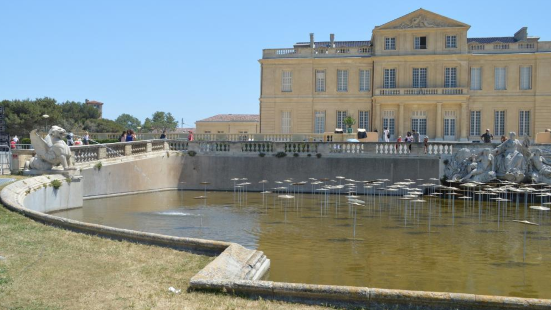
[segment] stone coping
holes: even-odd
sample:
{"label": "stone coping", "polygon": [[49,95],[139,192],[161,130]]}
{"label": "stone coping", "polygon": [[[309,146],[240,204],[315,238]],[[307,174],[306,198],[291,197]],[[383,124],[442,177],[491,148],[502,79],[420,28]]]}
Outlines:
{"label": "stone coping", "polygon": [[117,228],[67,219],[27,209],[23,203],[26,195],[31,195],[34,190],[39,188],[55,179],[62,181],[65,177],[58,175],[47,175],[21,180],[8,185],[0,193],[0,198],[5,207],[40,222],[80,232],[116,239],[175,248],[208,255],[217,255],[216,259],[190,279],[190,288],[194,289],[223,291],[255,297],[293,302],[351,307],[367,307],[371,309],[543,309],[551,309],[551,299],[539,299],[454,293],[383,289],[374,288],[277,282],[259,280],[269,268],[270,261],[261,251],[249,250],[238,244],[234,243],[192,238],[176,237]]}

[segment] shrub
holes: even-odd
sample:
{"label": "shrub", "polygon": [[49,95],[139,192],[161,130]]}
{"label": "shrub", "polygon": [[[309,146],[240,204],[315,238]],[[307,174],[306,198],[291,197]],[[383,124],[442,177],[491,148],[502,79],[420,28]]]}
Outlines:
{"label": "shrub", "polygon": [[101,170],[102,166],[102,162],[100,160],[94,167],[95,169],[100,170]]}
{"label": "shrub", "polygon": [[71,183],[72,181],[73,180],[69,177],[68,177],[64,180],[68,183]]}
{"label": "shrub", "polygon": [[22,138],[20,141],[21,144],[31,144],[31,142],[30,138]]}
{"label": "shrub", "polygon": [[56,190],[60,188],[62,184],[62,182],[61,181],[56,179],[57,180],[52,180],[50,184],[51,184],[52,187]]}
{"label": "shrub", "polygon": [[282,158],[287,156],[288,155],[284,152],[279,152],[274,155],[278,158]]}
{"label": "shrub", "polygon": [[321,153],[317,153],[316,156],[317,158],[321,158],[322,156],[322,154]]}
{"label": "shrub", "polygon": [[188,150],[188,155],[192,157],[196,155],[197,153],[195,151],[191,150],[189,152]]}
{"label": "shrub", "polygon": [[309,154],[307,154],[307,157],[311,157],[312,156],[309,152]]}
{"label": "shrub", "polygon": [[299,157],[299,153],[294,153],[293,156],[295,157]]}
{"label": "shrub", "polygon": [[93,142],[96,142],[100,144],[111,143],[116,143],[121,141],[117,139],[98,139],[90,142],[92,143],[90,144],[96,144]]}
{"label": "shrub", "polygon": [[265,157],[266,154],[261,152],[259,153],[259,157]]}

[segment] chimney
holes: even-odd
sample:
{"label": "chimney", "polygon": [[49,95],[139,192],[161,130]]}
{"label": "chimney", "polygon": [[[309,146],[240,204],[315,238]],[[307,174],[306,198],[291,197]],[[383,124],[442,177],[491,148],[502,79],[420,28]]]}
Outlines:
{"label": "chimney", "polygon": [[314,44],[314,33],[310,33],[310,48],[314,48],[315,47]]}
{"label": "chimney", "polygon": [[527,31],[527,27],[523,27],[513,35],[516,41],[526,41],[527,39],[528,34]]}
{"label": "chimney", "polygon": [[333,48],[335,47],[334,40],[335,36],[334,34],[330,34],[330,47]]}

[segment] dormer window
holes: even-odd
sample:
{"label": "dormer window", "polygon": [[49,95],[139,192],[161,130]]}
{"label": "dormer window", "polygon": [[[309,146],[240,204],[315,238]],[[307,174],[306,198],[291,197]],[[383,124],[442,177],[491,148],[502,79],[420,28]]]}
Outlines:
{"label": "dormer window", "polygon": [[394,38],[385,38],[385,50],[396,50],[396,39]]}
{"label": "dormer window", "polygon": [[451,36],[446,36],[446,48],[457,48],[457,36],[453,35],[449,35]]}
{"label": "dormer window", "polygon": [[422,36],[424,37],[415,37],[414,42],[414,49],[427,49],[427,40],[426,36]]}

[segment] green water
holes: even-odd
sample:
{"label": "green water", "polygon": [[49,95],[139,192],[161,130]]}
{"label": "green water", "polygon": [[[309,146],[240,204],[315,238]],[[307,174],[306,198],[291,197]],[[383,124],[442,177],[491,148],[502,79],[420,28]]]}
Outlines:
{"label": "green water", "polygon": [[[236,242],[250,248],[262,250],[272,260],[268,280],[278,281],[431,291],[440,291],[539,298],[551,298],[551,221],[549,215],[527,209],[527,219],[542,226],[526,226],[526,259],[523,263],[524,235],[525,225],[511,221],[517,219],[525,219],[525,205],[516,203],[500,204],[494,203],[463,202],[424,197],[425,203],[400,200],[396,197],[361,196],[357,199],[365,201],[365,206],[350,206],[345,196],[297,194],[291,199],[279,199],[276,194],[263,195],[255,193],[239,196],[231,192],[207,192],[208,199],[193,199],[204,192],[169,191],[101,199],[87,200],[83,208],[53,213],[58,216],[116,227],[164,234]],[[356,219],[354,238],[354,214]]]}

